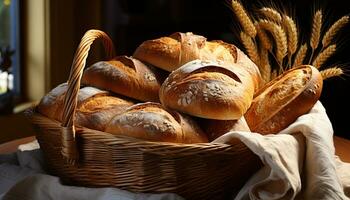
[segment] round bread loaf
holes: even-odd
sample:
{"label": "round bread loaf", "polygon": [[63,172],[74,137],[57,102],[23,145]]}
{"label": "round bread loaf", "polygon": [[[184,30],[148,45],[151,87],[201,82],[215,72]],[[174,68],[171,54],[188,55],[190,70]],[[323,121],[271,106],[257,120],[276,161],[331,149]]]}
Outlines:
{"label": "round bread loaf", "polygon": [[[104,131],[107,123],[117,114],[123,111],[128,107],[135,104],[131,101],[113,96],[108,92],[100,90],[96,88],[90,87],[84,87],[79,90],[77,106],[75,118],[75,125],[84,127],[96,130]],[[42,99],[37,107],[37,111],[42,114],[54,120],[61,121],[62,119],[64,99],[68,87],[69,86],[65,83],[58,86],[52,90],[46,95]]]}
{"label": "round bread loaf", "polygon": [[309,112],[319,98],[322,90],[323,81],[322,77],[317,69],[309,65],[304,65],[290,70],[289,70],[270,82],[259,91],[253,101],[251,106],[248,110],[245,115],[246,120],[252,132],[257,132],[263,134],[273,134],[277,133],[291,124],[300,116]]}
{"label": "round bread loaf", "polygon": [[207,61],[195,60],[184,65],[171,73],[162,85],[159,96],[161,103],[167,107],[195,116],[204,118],[224,120],[233,120],[238,119],[243,116],[243,115],[249,107],[253,98],[254,92],[254,83],[249,73],[235,64],[229,66],[223,66],[215,62]]}
{"label": "round bread loaf", "polygon": [[123,112],[115,116],[108,124],[105,131],[114,134],[118,134],[151,141],[182,143],[200,143],[209,142],[206,136],[192,119],[175,111],[166,110],[161,104],[147,102],[149,103],[141,103],[130,107]]}
{"label": "round bread loaf", "polygon": [[121,95],[143,101],[154,101],[159,102],[159,98],[158,95],[160,86],[165,77],[162,77],[162,73],[157,69],[150,66],[147,66],[138,60],[130,57],[124,56],[120,56],[108,61],[104,61],[98,62],[86,69],[83,75],[82,79],[82,83],[88,85],[96,87],[101,89],[108,90]]}

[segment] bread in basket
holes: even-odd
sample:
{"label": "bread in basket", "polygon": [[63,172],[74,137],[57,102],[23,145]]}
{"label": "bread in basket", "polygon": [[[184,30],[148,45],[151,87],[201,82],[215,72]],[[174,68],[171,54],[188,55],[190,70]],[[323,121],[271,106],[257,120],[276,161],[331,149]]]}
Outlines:
{"label": "bread in basket", "polygon": [[37,131],[37,138],[46,160],[48,168],[51,173],[60,177],[66,184],[93,187],[116,187],[134,192],[160,193],[165,192],[177,193],[187,199],[224,199],[230,196],[242,186],[249,177],[260,165],[258,158],[239,141],[232,144],[222,144],[206,143],[184,144],[165,142],[152,142],[121,135],[116,135],[75,125],[74,120],[81,83],[81,79],[91,44],[97,39],[101,39],[108,55],[109,59],[114,57],[114,49],[111,39],[102,31],[90,30],[83,37],[74,58],[68,82],[68,87],[64,101],[62,118],[61,122],[42,115],[35,108],[27,112]]}

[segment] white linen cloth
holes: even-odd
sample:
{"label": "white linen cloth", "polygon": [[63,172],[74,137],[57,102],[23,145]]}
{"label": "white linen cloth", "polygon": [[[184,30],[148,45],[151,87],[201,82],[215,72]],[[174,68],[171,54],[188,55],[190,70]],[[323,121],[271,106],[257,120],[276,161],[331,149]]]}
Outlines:
{"label": "white linen cloth", "polygon": [[[247,145],[262,161],[264,165],[258,172],[251,177],[240,191],[233,199],[275,200],[300,199],[314,200],[325,199],[349,199],[350,193],[350,164],[341,162],[334,154],[333,133],[331,124],[321,103],[317,102],[310,112],[300,117],[290,126],[276,135],[268,135],[264,136],[257,133],[239,132],[229,132],[212,142],[229,143],[237,138]],[[5,200],[20,199],[24,200],[59,199],[70,199],[81,200],[90,199],[107,200],[111,199],[136,200],[176,200],[184,199],[175,194],[137,194],[115,188],[89,188],[68,186],[62,185],[57,177],[46,175],[44,169],[44,163],[39,149],[32,151],[19,151],[15,154],[7,155],[0,155],[0,199]],[[37,148],[37,144],[33,143],[19,147],[26,150]]]}
{"label": "white linen cloth", "polygon": [[235,132],[230,132],[212,142],[229,143],[236,138],[240,139],[249,148],[262,160],[265,166],[255,174],[250,179],[240,191],[234,199],[241,200],[249,199],[258,200],[280,200],[297,199],[320,200],[338,200],[349,199],[350,195],[350,164],[341,162],[335,155],[335,151],[333,141],[333,131],[331,123],[322,104],[318,101],[310,112],[300,117],[292,124],[278,134],[274,135],[261,135],[257,133]]}

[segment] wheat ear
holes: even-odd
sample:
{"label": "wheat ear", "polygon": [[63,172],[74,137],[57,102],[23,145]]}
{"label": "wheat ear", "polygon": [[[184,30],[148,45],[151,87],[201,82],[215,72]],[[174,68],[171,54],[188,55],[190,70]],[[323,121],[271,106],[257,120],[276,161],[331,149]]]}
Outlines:
{"label": "wheat ear", "polygon": [[330,45],[335,36],[339,31],[340,30],[349,22],[349,16],[343,16],[343,17],[336,21],[328,30],[325,34],[322,40],[323,49]]}
{"label": "wheat ear", "polygon": [[288,52],[291,56],[292,55],[296,52],[298,44],[298,34],[297,27],[295,23],[291,17],[287,16],[283,16],[283,25],[287,33],[288,41]]}
{"label": "wheat ear", "polygon": [[263,82],[262,86],[270,81],[271,75],[271,66],[269,62],[268,51],[264,48],[260,48],[260,59],[259,68]]}
{"label": "wheat ear", "polygon": [[241,32],[240,35],[241,40],[247,52],[247,53],[252,61],[257,64],[259,63],[259,55],[257,49],[257,47],[254,42],[252,38],[244,32]]}
{"label": "wheat ear", "polygon": [[310,45],[312,49],[316,49],[319,43],[320,36],[321,32],[322,20],[322,14],[321,10],[318,10],[315,14],[313,20],[311,36],[310,41]]}
{"label": "wheat ear", "polygon": [[248,15],[241,4],[238,1],[234,0],[232,2],[232,7],[233,11],[236,15],[242,27],[244,32],[250,36],[250,37],[255,38],[257,32],[253,23]]}
{"label": "wheat ear", "polygon": [[330,68],[320,71],[321,74],[323,79],[324,79],[324,80],[332,77],[339,76],[343,74],[343,70],[341,68],[335,67],[331,67],[333,68]]}
{"label": "wheat ear", "polygon": [[270,38],[264,29],[263,30],[257,22],[255,25],[256,26],[257,34],[259,41],[260,42],[262,47],[263,47],[267,50],[271,52],[272,50],[272,42]]}
{"label": "wheat ear", "polygon": [[265,20],[260,20],[259,23],[260,26],[264,29],[268,31],[272,34],[274,39],[276,43],[276,56],[277,62],[281,65],[283,61],[283,58],[286,56],[287,52],[287,38],[286,34],[280,25],[277,24],[273,22]]}
{"label": "wheat ear", "polygon": [[268,19],[272,21],[279,22],[283,21],[282,20],[282,18],[279,12],[274,9],[266,7],[264,7],[259,10],[262,15]]}
{"label": "wheat ear", "polygon": [[307,44],[303,44],[299,49],[294,59],[294,62],[293,67],[297,67],[303,64],[303,62],[306,56],[307,50]]}
{"label": "wheat ear", "polygon": [[310,40],[310,45],[312,49],[311,55],[308,63],[311,63],[311,61],[313,58],[314,52],[315,50],[318,46],[320,38],[322,23],[322,11],[320,10],[318,10],[315,14],[313,18],[312,28]]}
{"label": "wheat ear", "polygon": [[320,68],[329,57],[333,55],[336,50],[336,45],[334,44],[329,46],[321,52],[319,54],[312,63],[312,65],[316,67],[316,68]]}

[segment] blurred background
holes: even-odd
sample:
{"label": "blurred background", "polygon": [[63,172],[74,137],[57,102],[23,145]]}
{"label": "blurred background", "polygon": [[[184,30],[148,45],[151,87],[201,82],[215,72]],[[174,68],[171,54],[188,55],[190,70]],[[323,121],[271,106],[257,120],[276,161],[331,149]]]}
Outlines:
{"label": "blurred background", "polygon": [[[35,134],[34,131],[23,115],[23,110],[34,104],[45,94],[59,84],[67,80],[74,53],[85,31],[92,29],[99,29],[104,31],[112,37],[118,54],[132,55],[137,46],[145,40],[161,37],[178,31],[183,32],[191,32],[205,36],[210,40],[219,39],[235,44],[243,49],[237,39],[238,28],[236,20],[230,9],[230,3],[226,0],[146,0],[142,1],[132,0],[0,0],[0,46],[1,50],[0,93],[0,143],[17,138]],[[349,13],[350,8],[344,5],[346,0],[326,1],[297,0],[293,1],[279,0],[268,0],[266,4],[252,0],[242,0],[243,4],[250,12],[263,6],[272,4],[278,7],[289,7],[288,12],[294,15],[302,32],[302,38],[309,37],[312,17],[315,8],[325,8],[325,28],[341,17]],[[335,130],[335,134],[350,139],[350,129],[347,118],[349,112],[350,102],[348,95],[350,88],[350,76],[344,76],[325,80],[321,101],[324,105]],[[350,63],[348,52],[350,52],[349,25],[339,35],[339,47],[335,56],[329,60],[329,65],[340,64],[347,70]],[[96,43],[93,47],[88,59],[87,66],[105,58],[100,44]]]}

